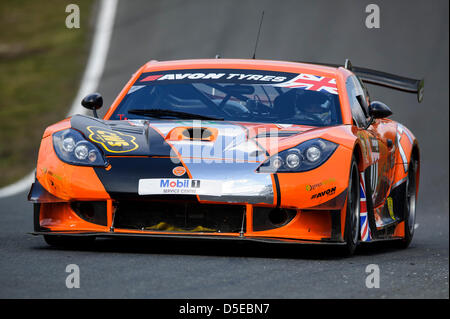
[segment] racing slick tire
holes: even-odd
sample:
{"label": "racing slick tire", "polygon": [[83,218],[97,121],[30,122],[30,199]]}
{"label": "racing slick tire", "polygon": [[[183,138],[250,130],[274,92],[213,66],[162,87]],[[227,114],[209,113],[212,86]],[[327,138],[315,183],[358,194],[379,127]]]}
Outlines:
{"label": "racing slick tire", "polygon": [[54,247],[66,247],[71,248],[82,247],[86,247],[90,244],[94,242],[95,238],[95,236],[72,236],[50,235],[44,235],[44,239],[47,244]]}
{"label": "racing slick tire", "polygon": [[416,202],[417,198],[416,189],[416,162],[413,158],[410,162],[406,183],[404,198],[405,202],[404,207],[404,238],[400,241],[396,241],[397,247],[402,248],[407,248],[410,244],[412,240],[414,234],[416,214]]}
{"label": "racing slick tire", "polygon": [[353,156],[350,168],[350,174],[348,188],[347,203],[345,225],[345,230],[344,235],[345,245],[343,248],[343,253],[345,256],[349,256],[353,255],[358,244],[360,231],[359,229],[360,219],[360,185],[359,172],[357,162],[354,156]]}

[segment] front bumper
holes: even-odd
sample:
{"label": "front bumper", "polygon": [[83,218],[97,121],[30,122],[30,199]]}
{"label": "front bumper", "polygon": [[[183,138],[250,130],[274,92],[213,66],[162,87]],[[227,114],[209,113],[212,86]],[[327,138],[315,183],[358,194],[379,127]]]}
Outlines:
{"label": "front bumper", "polygon": [[[269,191],[253,193],[255,187],[236,188],[234,184],[229,188],[234,189],[237,194],[218,198],[203,196],[182,196],[160,195],[141,196],[137,193],[140,178],[160,178],[171,175],[175,164],[166,158],[119,157],[108,158],[112,164],[110,168],[79,167],[62,163],[53,152],[50,136],[42,140],[35,183],[30,191],[29,200],[35,203],[35,233],[67,233],[78,232],[108,235],[125,234],[143,236],[172,236],[228,238],[251,238],[256,239],[273,238],[284,240],[324,242],[342,242],[345,219],[345,207],[348,171],[343,163],[348,163],[351,152],[340,146],[331,158],[319,168],[308,172],[288,174],[258,174],[248,168],[248,164],[236,165],[227,170],[213,166],[191,165],[197,179],[206,179],[214,174],[215,178],[235,181],[246,180]],[[226,210],[235,212],[229,215],[229,223],[217,221],[217,217],[207,218],[216,222],[181,225],[169,220],[144,220],[142,225],[129,225],[123,220],[118,225],[118,215],[127,216],[127,212],[120,214],[120,207],[124,202],[145,203],[153,203],[159,201],[169,206],[175,203],[193,203],[200,207],[208,207],[207,214],[214,215],[219,210],[224,210],[219,218],[227,219]],[[97,203],[103,206],[100,213],[95,209],[89,214],[77,213],[76,203],[86,204]],[[284,210],[289,218],[271,222],[268,217],[272,210]],[[177,208],[171,211],[183,213],[182,209]],[[99,214],[103,216],[101,223],[97,218]],[[142,214],[153,214],[151,210]],[[233,210],[239,205],[240,211]]]}
{"label": "front bumper", "polygon": [[35,234],[111,236],[156,237],[181,238],[226,239],[269,241],[274,241],[304,243],[322,242],[331,243],[342,243],[341,218],[341,210],[322,210],[318,211],[291,209],[283,209],[267,206],[259,206],[250,204],[240,205],[204,204],[189,202],[156,202],[152,201],[140,202],[124,202],[109,200],[106,201],[86,202],[35,203]]}

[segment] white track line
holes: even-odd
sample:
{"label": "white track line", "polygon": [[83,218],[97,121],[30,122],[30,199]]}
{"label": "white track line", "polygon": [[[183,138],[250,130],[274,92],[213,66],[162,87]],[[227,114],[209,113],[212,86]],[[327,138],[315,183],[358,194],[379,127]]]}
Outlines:
{"label": "white track line", "polygon": [[[101,0],[98,17],[89,57],[78,92],[66,117],[76,114],[84,113],[85,109],[81,105],[80,101],[84,96],[97,90],[99,82],[103,73],[114,25],[115,14],[118,0]],[[11,196],[24,191],[32,185],[35,173],[33,171],[22,179],[10,185],[0,189],[0,198]]]}

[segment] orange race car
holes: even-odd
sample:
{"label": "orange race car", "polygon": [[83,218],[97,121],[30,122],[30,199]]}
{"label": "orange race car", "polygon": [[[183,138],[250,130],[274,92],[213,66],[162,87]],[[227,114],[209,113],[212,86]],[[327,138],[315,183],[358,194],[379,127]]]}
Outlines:
{"label": "orange race car", "polygon": [[346,254],[352,254],[358,243],[390,239],[407,248],[413,236],[420,167],[418,142],[405,126],[386,118],[393,114],[386,104],[370,100],[364,82],[415,93],[421,102],[423,95],[423,82],[386,73],[353,66],[347,59],[345,66],[260,60],[205,59],[161,62],[151,61],[142,66],[131,78],[102,119],[97,118],[96,110],[102,106],[102,96],[93,93],[81,101],[84,107],[93,110],[94,116],[76,115],[48,127],[42,136],[35,179],[28,198],[34,203],[34,234],[42,234],[49,245],[61,245],[85,242],[99,236],[134,236],[247,240],[294,243],[323,243],[340,245]]}

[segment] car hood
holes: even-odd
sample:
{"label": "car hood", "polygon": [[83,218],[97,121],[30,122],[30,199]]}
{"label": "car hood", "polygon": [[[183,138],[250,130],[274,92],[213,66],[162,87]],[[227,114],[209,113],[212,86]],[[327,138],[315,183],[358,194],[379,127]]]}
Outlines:
{"label": "car hood", "polygon": [[297,145],[304,140],[303,133],[324,130],[309,126],[285,124],[249,123],[243,122],[184,120],[103,120],[81,115],[76,115],[71,118],[71,126],[84,134],[86,138],[98,145],[107,156],[145,156],[178,157],[184,160],[191,159],[201,159],[207,161],[221,160],[226,161],[249,162],[261,162],[271,155],[283,149]]}
{"label": "car hood", "polygon": [[176,194],[174,198],[196,195],[200,201],[263,204],[276,205],[280,197],[276,196],[278,179],[271,174],[259,173],[257,168],[271,155],[299,144],[307,140],[320,137],[333,141],[337,139],[350,145],[355,142],[351,139],[350,128],[344,125],[319,128],[287,124],[272,124],[214,121],[172,120],[131,120],[109,121],[81,115],[76,115],[47,129],[46,134],[71,127],[83,133],[86,138],[102,149],[107,158],[108,166],[92,168],[108,194],[113,198],[138,199],[160,197],[162,191],[169,199],[174,189],[196,191],[187,195]]}

